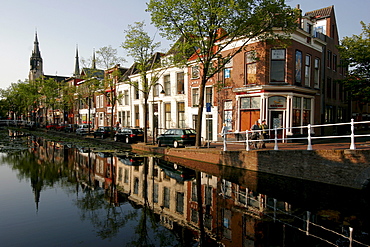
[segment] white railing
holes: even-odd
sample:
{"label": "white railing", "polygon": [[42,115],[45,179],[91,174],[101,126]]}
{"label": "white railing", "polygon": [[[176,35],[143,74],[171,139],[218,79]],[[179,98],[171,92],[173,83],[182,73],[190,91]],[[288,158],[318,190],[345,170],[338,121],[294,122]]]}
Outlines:
{"label": "white railing", "polygon": [[18,120],[0,120],[0,126],[30,126],[34,124],[34,121]]}
{"label": "white railing", "polygon": [[[312,150],[312,140],[317,139],[322,139],[345,138],[350,138],[350,145],[349,149],[354,150],[356,149],[355,140],[356,137],[370,137],[370,129],[368,134],[355,134],[355,126],[358,125],[369,124],[370,126],[370,121],[366,121],[354,122],[354,119],[351,119],[351,122],[343,123],[328,124],[314,125],[309,124],[306,126],[293,127],[285,128],[279,128],[260,130],[237,132],[228,132],[224,134],[220,133],[221,136],[223,136],[223,151],[227,151],[228,144],[237,144],[243,143],[246,147],[246,151],[250,151],[250,145],[254,144],[256,145],[262,142],[274,142],[274,150],[279,150],[278,146],[278,142],[284,142],[298,140],[307,140],[307,150]],[[319,136],[313,136],[315,128],[328,127],[337,126],[341,125],[346,125],[350,126],[350,134],[343,135]],[[286,130],[292,131],[292,129],[307,129],[307,136],[301,137],[289,137],[285,134]],[[274,133],[274,138],[268,139],[261,139],[253,140],[249,138],[251,138],[251,134],[257,132],[261,133],[264,132]],[[245,136],[245,140],[240,140],[236,137],[237,140],[232,140],[226,137],[229,135],[239,136]],[[282,132],[281,138],[278,138],[278,132]]]}

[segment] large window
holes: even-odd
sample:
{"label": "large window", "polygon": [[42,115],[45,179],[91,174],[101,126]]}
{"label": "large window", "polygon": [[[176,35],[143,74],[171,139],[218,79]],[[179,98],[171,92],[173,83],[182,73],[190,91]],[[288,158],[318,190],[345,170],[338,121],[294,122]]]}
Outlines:
{"label": "large window", "polygon": [[328,68],[332,68],[332,51],[328,50],[327,53],[327,66]]}
{"label": "large window", "polygon": [[243,109],[260,109],[260,97],[244,97],[240,99],[240,108]]}
{"label": "large window", "polygon": [[223,122],[226,123],[226,128],[227,126],[230,131],[232,128],[232,112],[233,108],[232,105],[232,101],[225,101],[224,104],[224,114],[223,118],[224,118]]}
{"label": "large window", "polygon": [[197,107],[199,104],[199,88],[192,88],[192,105],[193,107]]}
{"label": "large window", "polygon": [[223,77],[224,87],[230,87],[231,85],[231,75],[232,69],[230,68],[225,68],[223,71]]}
{"label": "large window", "polygon": [[171,86],[170,79],[170,75],[165,75],[164,78],[164,87],[165,95],[167,96],[171,95]]}
{"label": "large window", "polygon": [[176,195],[176,212],[182,214],[184,213],[184,193],[182,192],[177,192]]}
{"label": "large window", "polygon": [[170,207],[170,189],[168,187],[164,187],[163,190],[163,207],[168,208]]}
{"label": "large window", "polygon": [[316,88],[320,88],[320,80],[319,82],[320,74],[320,60],[319,58],[315,58],[314,67],[314,87]]}
{"label": "large window", "polygon": [[206,104],[210,104],[212,107],[213,103],[212,105],[213,101],[213,88],[211,87],[206,87],[206,95],[205,102]]}
{"label": "large window", "polygon": [[306,86],[310,87],[311,71],[311,57],[310,55],[306,55],[305,60],[305,86]]}
{"label": "large window", "polygon": [[303,101],[303,126],[305,126],[309,124],[310,124],[311,120],[310,122],[311,106],[311,99],[309,98],[304,98]]}
{"label": "large window", "polygon": [[124,105],[129,105],[129,91],[128,90],[124,90]]}
{"label": "large window", "polygon": [[171,103],[166,103],[164,104],[165,110],[165,128],[167,129],[171,128]]}
{"label": "large window", "polygon": [[184,73],[182,72],[178,73],[177,74],[177,94],[184,94]]}
{"label": "large window", "polygon": [[273,82],[284,82],[285,80],[285,68],[286,60],[285,62],[286,56],[286,50],[284,49],[272,49],[271,51],[271,55],[270,74],[270,81]]}
{"label": "large window", "polygon": [[185,103],[183,102],[179,102],[178,105],[178,127],[181,128],[185,128]]}
{"label": "large window", "polygon": [[298,50],[296,51],[295,62],[295,81],[297,84],[301,84],[302,82],[302,52]]}
{"label": "large window", "polygon": [[254,51],[249,51],[245,53],[246,69],[246,84],[255,84],[256,82],[256,68],[257,63],[256,52]]}

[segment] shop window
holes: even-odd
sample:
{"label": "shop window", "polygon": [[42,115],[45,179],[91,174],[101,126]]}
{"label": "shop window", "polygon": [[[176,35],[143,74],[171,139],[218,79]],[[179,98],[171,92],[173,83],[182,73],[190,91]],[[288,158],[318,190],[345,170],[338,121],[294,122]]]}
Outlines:
{"label": "shop window", "polygon": [[260,97],[244,97],[240,99],[240,108],[243,109],[260,109]]}

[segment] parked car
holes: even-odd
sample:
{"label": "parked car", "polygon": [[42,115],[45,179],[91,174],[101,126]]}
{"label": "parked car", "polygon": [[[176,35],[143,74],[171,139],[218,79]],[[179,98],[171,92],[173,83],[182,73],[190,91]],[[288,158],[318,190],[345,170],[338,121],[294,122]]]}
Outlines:
{"label": "parked car", "polygon": [[78,125],[76,124],[67,124],[67,125],[64,129],[64,131],[70,133],[75,132],[78,127]]}
{"label": "parked car", "polygon": [[67,125],[68,124],[60,124],[58,125],[54,128],[58,131],[63,131]]}
{"label": "parked car", "polygon": [[174,179],[179,182],[190,181],[194,179],[196,174],[195,175],[195,171],[189,168],[184,167],[175,163],[170,162],[162,159],[161,158],[157,158],[156,157],[155,162],[162,171],[169,177]]}
{"label": "parked car", "polygon": [[57,129],[55,128],[59,125],[55,124],[48,124],[47,126],[46,124],[46,129],[50,130],[53,129]]}
{"label": "parked car", "polygon": [[157,143],[159,147],[163,145],[170,145],[176,148],[181,147],[179,146],[195,145],[196,139],[196,134],[195,130],[191,129],[183,129],[177,128],[179,129],[169,129],[162,134],[157,137]]}
{"label": "parked car", "polygon": [[114,137],[114,141],[123,141],[126,143],[131,143],[140,141],[144,141],[144,132],[142,129],[136,128],[122,128],[117,130]]}
{"label": "parked car", "polygon": [[93,134],[94,136],[94,138],[100,137],[101,138],[105,138],[110,136],[111,132],[111,127],[109,126],[100,126],[102,127],[97,127],[99,128],[95,130]]}
{"label": "parked car", "polygon": [[83,135],[88,134],[89,129],[89,125],[87,124],[82,124],[78,125],[78,126],[76,130],[76,134],[79,135]]}

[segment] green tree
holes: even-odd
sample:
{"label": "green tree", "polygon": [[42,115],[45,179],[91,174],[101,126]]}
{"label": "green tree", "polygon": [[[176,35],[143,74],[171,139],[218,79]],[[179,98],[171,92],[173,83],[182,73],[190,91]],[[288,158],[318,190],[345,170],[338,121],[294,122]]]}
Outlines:
{"label": "green tree", "polygon": [[147,11],[151,12],[151,19],[155,26],[160,30],[162,35],[172,40],[178,40],[180,36],[186,41],[176,48],[179,52],[192,50],[200,66],[200,73],[201,83],[199,91],[199,97],[198,116],[196,130],[198,134],[196,142],[196,146],[201,146],[201,134],[204,103],[204,94],[207,81],[222,70],[225,64],[229,62],[235,55],[242,51],[247,44],[253,39],[281,38],[292,32],[297,26],[297,16],[298,12],[285,5],[284,0],[195,0],[191,1],[175,0],[149,0]]}
{"label": "green tree", "polygon": [[135,82],[131,81],[127,77],[127,82],[137,90],[141,91],[143,96],[144,102],[143,106],[144,118],[144,142],[147,143],[148,141],[148,136],[147,132],[148,128],[148,99],[150,92],[155,85],[158,84],[158,80],[160,76],[163,72],[163,70],[156,70],[161,67],[161,62],[160,57],[156,51],[160,46],[160,42],[156,42],[144,31],[145,23],[143,22],[136,22],[132,25],[129,25],[127,30],[125,30],[126,35],[125,40],[121,47],[127,51],[127,55],[133,58],[135,68],[140,76],[140,82]]}
{"label": "green tree", "polygon": [[117,49],[113,48],[110,46],[105,46],[100,48],[96,51],[97,57],[97,64],[106,69],[113,67],[118,64],[125,62],[125,59],[121,57],[118,56],[118,54]]}
{"label": "green tree", "polygon": [[346,91],[350,93],[350,98],[360,103],[360,106],[366,103],[370,103],[370,24],[366,25],[364,22],[361,22],[363,32],[359,35],[354,35],[351,37],[344,37],[341,41],[341,43],[338,47],[339,52],[343,63],[342,66],[349,69],[348,73],[345,79],[340,81],[342,82]]}

